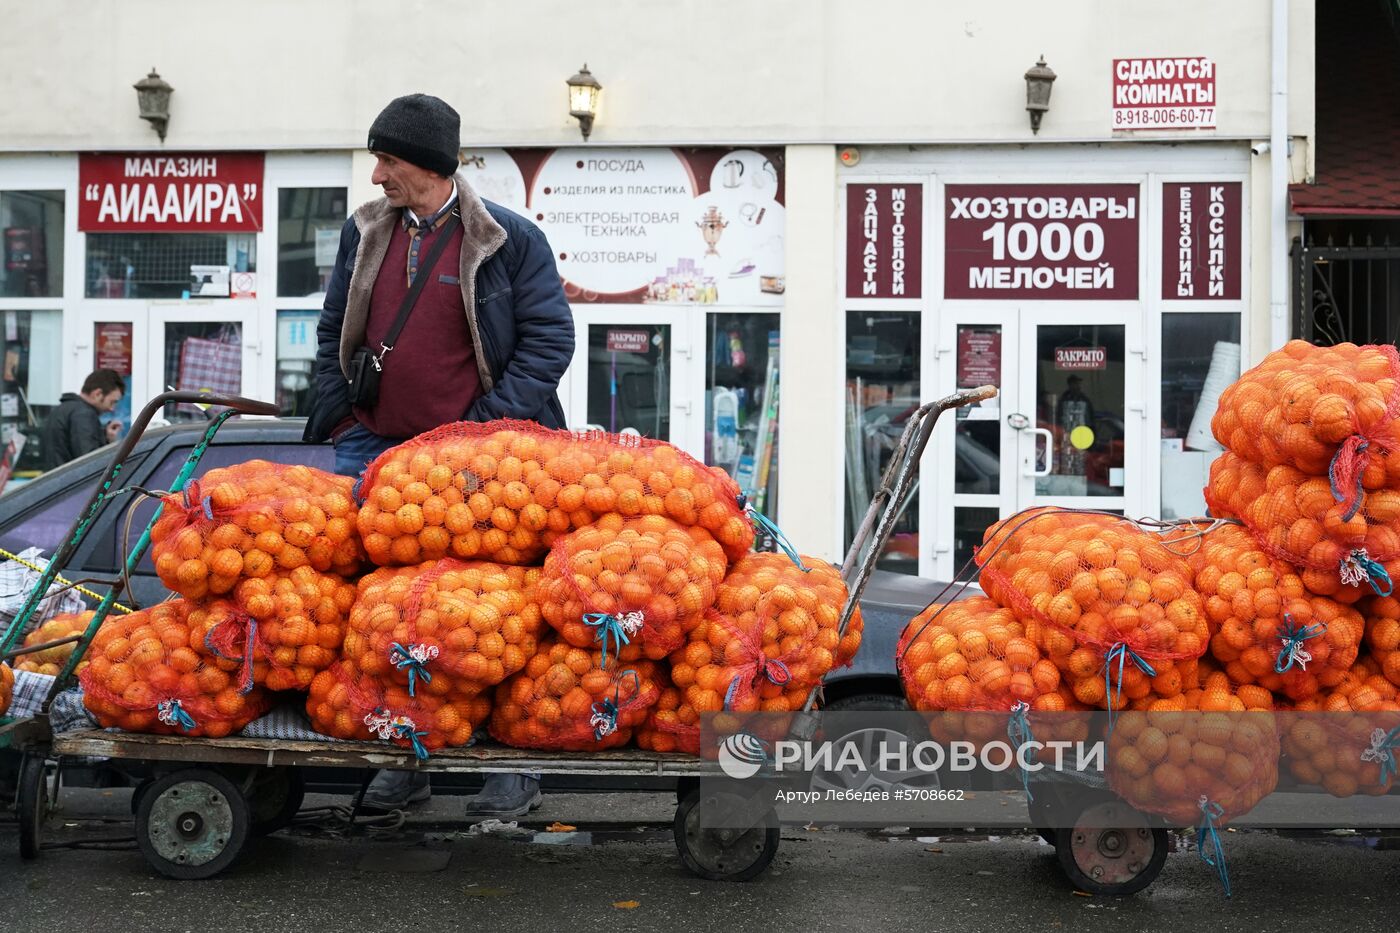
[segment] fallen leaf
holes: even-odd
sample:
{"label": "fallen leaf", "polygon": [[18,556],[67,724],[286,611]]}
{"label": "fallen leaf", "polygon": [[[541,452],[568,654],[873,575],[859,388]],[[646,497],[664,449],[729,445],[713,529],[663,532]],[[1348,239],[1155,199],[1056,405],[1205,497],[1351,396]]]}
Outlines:
{"label": "fallen leaf", "polygon": [[942,848],[930,847],[926,847],[925,851],[933,853],[942,854],[944,850]]}
{"label": "fallen leaf", "polygon": [[1090,898],[1094,895],[1083,891],[1075,890],[1071,893],[1075,896]]}
{"label": "fallen leaf", "polygon": [[547,832],[554,833],[573,832],[577,830],[577,826],[566,824],[556,821],[545,828]]}
{"label": "fallen leaf", "polygon": [[634,900],[615,901],[612,905],[615,908],[629,910],[638,908],[641,902]]}

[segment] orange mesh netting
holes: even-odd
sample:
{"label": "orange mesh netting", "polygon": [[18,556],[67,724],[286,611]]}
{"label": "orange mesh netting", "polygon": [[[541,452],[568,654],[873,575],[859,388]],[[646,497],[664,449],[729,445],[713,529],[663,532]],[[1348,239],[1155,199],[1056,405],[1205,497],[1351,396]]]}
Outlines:
{"label": "orange mesh netting", "polygon": [[1201,598],[1191,587],[1192,573],[1183,557],[1159,537],[1118,516],[1047,508],[1029,510],[989,527],[977,555],[981,584],[989,597],[1021,618],[1028,636],[1064,675],[1075,698],[1087,706],[1114,710],[1151,695],[1166,697],[1181,694],[1195,679],[1195,660],[1205,652],[1210,637]]}
{"label": "orange mesh netting", "polygon": [[105,619],[87,654],[88,663],[80,675],[85,704],[101,725],[136,732],[215,737],[227,736],[265,713],[272,706],[268,694],[258,687],[244,694],[234,674],[221,669],[193,647],[190,618],[197,605],[181,598],[121,617]]}
{"label": "orange mesh netting", "polygon": [[163,498],[163,512],[152,533],[152,551],[157,573],[168,588],[191,599],[230,593],[241,579],[266,577],[277,570],[292,570],[302,566],[351,576],[358,571],[363,556],[355,529],[356,510],[351,493],[353,480],[304,466],[288,466],[257,460],[208,471],[201,480],[189,483],[184,491]]}
{"label": "orange mesh netting", "polygon": [[0,715],[4,715],[8,711],[12,698],[15,678],[14,672],[7,663],[0,662]]}
{"label": "orange mesh netting", "polygon": [[[27,635],[21,646],[25,648],[84,633],[94,614],[93,610],[80,613],[56,615],[45,621]],[[16,671],[57,676],[67,662],[75,647],[75,643],[68,643],[17,657],[13,663]],[[81,660],[75,670],[79,672],[87,665],[87,660]]]}
{"label": "orange mesh netting", "polygon": [[356,587],[336,574],[321,573],[304,565],[298,569],[240,582],[228,600],[207,600],[190,613],[192,648],[211,655],[220,669],[237,672],[242,690],[256,684],[272,690],[307,690],[315,674],[329,667],[339,656],[349,614],[356,598]]}
{"label": "orange mesh netting", "polygon": [[[1212,463],[1205,497],[1213,515],[1240,519],[1266,553],[1300,568],[1300,576],[1310,592],[1352,603],[1375,590],[1388,596],[1391,570],[1400,570],[1400,490],[1385,487],[1367,493],[1355,512],[1348,503],[1336,501],[1327,477],[1306,474],[1290,466],[1265,467],[1226,451]],[[1377,459],[1377,464],[1400,463],[1400,456]]]}
{"label": "orange mesh netting", "polygon": [[661,660],[681,645],[716,599],[716,588],[726,575],[727,561],[723,550],[704,528],[686,528],[658,515],[625,520],[613,512],[596,523],[559,538],[544,564],[539,597],[544,618],[568,643],[582,648],[600,644],[605,657],[611,645],[637,643],[649,659]]}
{"label": "orange mesh netting", "polygon": [[668,443],[629,435],[551,430],[530,422],[504,420],[486,423],[454,423],[416,437],[384,453],[367,467],[360,486],[364,501],[358,524],[370,557],[375,563],[403,565],[450,556],[525,565],[537,561],[561,535],[586,526],[613,511],[623,516],[662,515],[682,525],[704,527],[719,541],[732,561],[751,549],[755,537],[736,483],[720,469],[707,467]]}
{"label": "orange mesh netting", "polygon": [[1205,611],[1212,628],[1211,653],[1235,684],[1255,684],[1298,701],[1340,683],[1357,658],[1363,627],[1360,615],[1338,602],[1308,593],[1300,576],[1291,567],[1265,554],[1246,530],[1234,525],[1222,525],[1204,537],[1202,547],[1187,559],[1195,574],[1195,589],[1205,599]]}
{"label": "orange mesh netting", "polygon": [[837,568],[806,555],[801,559],[811,570],[806,574],[785,556],[771,553],[751,553],[737,563],[718,588],[716,605],[690,634],[687,643],[672,655],[672,680],[683,692],[686,705],[696,714],[726,710],[743,712],[801,710],[811,689],[833,668],[839,657],[853,657],[859,646],[860,631],[853,626],[847,629],[845,647],[837,626],[848,593]]}
{"label": "orange mesh netting", "polygon": [[1400,686],[1400,601],[1393,597],[1372,597],[1360,605],[1366,626],[1366,642],[1371,651],[1372,656],[1381,673],[1392,684]]}
{"label": "orange mesh netting", "polygon": [[342,653],[363,675],[407,690],[412,695],[476,695],[521,670],[536,651],[542,623],[535,592],[540,570],[480,561],[466,562],[446,559],[410,568],[384,568],[362,578]]}
{"label": "orange mesh netting", "polygon": [[613,654],[605,669],[600,651],[592,651],[547,638],[537,654],[528,661],[525,668],[497,688],[495,707],[490,723],[491,736],[513,747],[558,750],[588,751],[624,746],[630,741],[633,729],[642,725],[660,695],[655,664],[638,658],[638,649],[628,646]]}
{"label": "orange mesh netting", "polygon": [[1277,786],[1280,745],[1269,692],[1257,687],[1233,689],[1224,673],[1216,672],[1206,677],[1205,685],[1171,699],[1158,701],[1147,711],[1131,711],[1119,715],[1109,738],[1106,775],[1111,788],[1129,804],[1145,812],[1159,814],[1176,825],[1190,825],[1200,820],[1203,801],[1219,807],[1214,823],[1219,826],[1248,812]]}
{"label": "orange mesh netting", "polygon": [[1396,754],[1400,749],[1400,700],[1396,688],[1371,659],[1362,659],[1337,687],[1297,704],[1295,713],[1280,715],[1287,768],[1301,782],[1320,786],[1334,796],[1345,797],[1357,794],[1380,795],[1388,792],[1394,783]]}

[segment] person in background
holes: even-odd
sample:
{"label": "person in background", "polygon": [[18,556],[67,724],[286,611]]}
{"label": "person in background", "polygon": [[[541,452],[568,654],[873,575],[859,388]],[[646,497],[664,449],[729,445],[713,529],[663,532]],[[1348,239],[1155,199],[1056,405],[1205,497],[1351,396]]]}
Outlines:
{"label": "person in background", "polygon": [[[371,181],[383,189],[384,197],[361,206],[345,224],[317,329],[316,393],[304,440],[315,443],[333,440],[337,473],[354,476],[382,452],[413,436],[452,422],[527,419],[555,429],[565,425],[556,388],[574,353],[574,326],[551,248],[542,232],[525,218],[477,196],[458,169],[460,118],[454,109],[434,96],[416,94],[394,99],[376,118],[368,134],[368,148],[377,160]],[[533,774],[489,774],[482,790],[467,806],[468,819],[521,817],[540,804],[539,777]],[[384,810],[428,800],[430,792],[427,773],[381,770],[365,793],[364,806]],[[364,347],[377,356],[382,367],[377,400],[371,405],[352,405],[348,379],[354,355]],[[385,344],[414,281],[429,275],[392,346]],[[450,238],[433,268],[422,268],[441,236]]]}
{"label": "person in background", "polygon": [[52,469],[115,441],[121,434],[121,424],[115,420],[103,425],[100,416],[112,412],[124,396],[127,387],[121,375],[111,369],[99,369],[87,376],[79,393],[64,393],[57,408],[51,413],[42,430],[41,440],[44,469]]}

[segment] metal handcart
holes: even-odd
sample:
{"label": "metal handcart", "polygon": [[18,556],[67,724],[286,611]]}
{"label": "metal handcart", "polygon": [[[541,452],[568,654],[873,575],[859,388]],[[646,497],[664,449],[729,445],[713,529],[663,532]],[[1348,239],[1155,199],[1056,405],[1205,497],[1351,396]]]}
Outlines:
{"label": "metal handcart", "polygon": [[[0,724],[0,742],[23,752],[17,799],[21,856],[36,859],[60,782],[49,773],[66,758],[105,758],[145,776],[133,799],[137,845],[152,867],[170,878],[197,879],[215,876],[238,857],[248,839],[290,825],[303,800],[302,768],[395,769],[437,772],[537,771],[548,774],[672,777],[678,784],[673,836],[683,864],[696,875],[713,880],[749,880],[769,866],[778,849],[779,831],[770,796],[751,791],[748,829],[710,828],[699,816],[709,801],[701,798],[700,777],[720,774],[717,764],[702,757],[626,749],[582,753],[524,751],[487,742],[436,751],[427,761],[419,761],[412,751],[384,743],[271,739],[234,736],[218,739],[130,733],[92,729],[54,733],[48,716],[54,699],[73,682],[73,673],[124,586],[120,577],[101,600],[87,631],[70,639],[76,647],[36,716]],[[850,593],[838,624],[844,636],[877,559],[915,485],[919,461],[943,412],[996,396],[993,386],[959,392],[914,410],[841,568]],[[140,413],[89,501],[0,642],[0,656],[17,656],[14,646],[39,603],[83,539],[103,502],[131,492],[120,487],[124,462],[155,413],[168,403],[195,403],[219,407],[171,488],[180,489],[191,479],[219,427],[233,414],[276,415],[276,407],[263,402],[204,393],[168,392],[153,399]],[[792,731],[810,735],[821,688],[813,687]],[[149,545],[158,510],[125,559],[126,575],[135,569]],[[364,789],[363,783],[350,817],[352,827]]]}

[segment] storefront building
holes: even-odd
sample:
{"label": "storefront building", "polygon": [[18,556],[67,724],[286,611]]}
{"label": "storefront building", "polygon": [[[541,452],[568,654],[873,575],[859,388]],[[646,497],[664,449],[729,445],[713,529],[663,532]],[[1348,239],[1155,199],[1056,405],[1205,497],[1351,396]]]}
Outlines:
{"label": "storefront building", "polygon": [[[129,374],[131,410],[166,387],[219,389],[277,401],[285,416],[302,416],[311,402],[315,325],[344,217],[374,195],[364,130],[390,96],[420,89],[441,95],[463,112],[462,167],[481,194],[539,223],[551,242],[575,313],[576,358],[560,389],[570,424],[662,437],[727,470],[807,553],[839,557],[910,410],[965,385],[998,384],[999,398],[942,425],[921,465],[920,489],[881,563],[891,570],[950,578],[990,521],[1036,503],[1055,503],[1169,517],[1197,513],[1210,447],[1206,399],[1274,343],[1271,252],[1288,248],[1273,218],[1269,22],[1287,14],[1286,182],[1310,177],[1313,14],[1310,2],[1189,3],[1084,22],[1018,1],[996,15],[899,1],[815,14],[797,1],[762,7],[726,2],[685,26],[686,47],[669,58],[626,37],[675,32],[662,9],[595,17],[562,38],[529,33],[505,5],[461,5],[473,28],[459,49],[475,66],[425,82],[404,58],[382,54],[372,3],[246,4],[240,13],[246,35],[262,36],[259,60],[287,63],[281,71],[256,69],[231,49],[199,43],[195,23],[170,23],[158,40],[135,26],[158,3],[136,0],[123,13],[81,17],[67,1],[23,13],[37,34],[65,25],[60,63],[18,49],[0,98],[0,217],[5,246],[0,302],[5,328],[0,430],[18,480],[39,464],[38,429],[47,412],[94,367]],[[567,114],[563,82],[584,55],[606,90],[588,142]],[[138,117],[130,85],[155,61],[174,89],[164,143]],[[1037,131],[1028,121],[1025,72],[1041,54],[1058,75]],[[297,57],[297,38],[342,22],[315,68]],[[18,75],[68,65],[72,73],[36,93]],[[116,40],[122,59],[85,59],[74,51]],[[167,420],[203,418],[199,411],[168,410]],[[928,36],[916,51],[902,36]]]}

